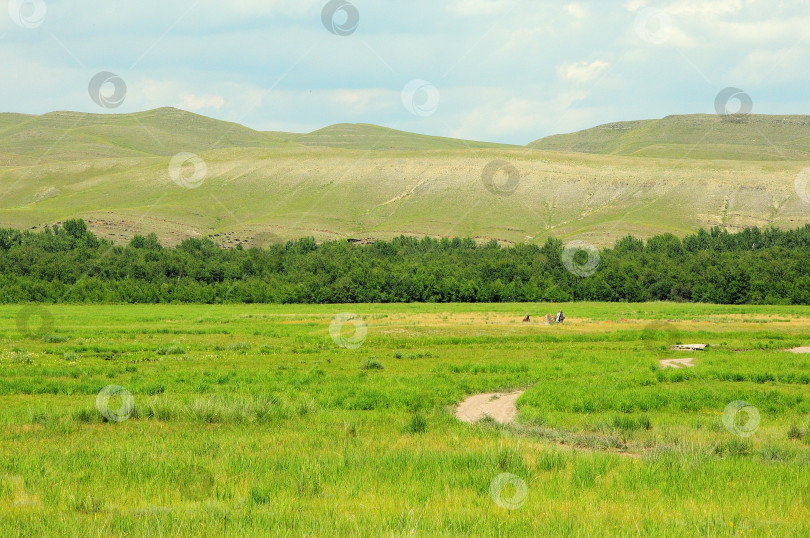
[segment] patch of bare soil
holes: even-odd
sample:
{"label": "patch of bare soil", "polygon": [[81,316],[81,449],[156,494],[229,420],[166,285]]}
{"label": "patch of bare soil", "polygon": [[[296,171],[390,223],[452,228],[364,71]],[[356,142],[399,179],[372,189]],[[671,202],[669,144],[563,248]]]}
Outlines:
{"label": "patch of bare soil", "polygon": [[490,393],[474,395],[467,398],[457,406],[455,413],[456,419],[469,423],[473,423],[488,417],[502,424],[513,422],[517,414],[516,403],[517,399],[523,394],[523,390],[511,393]]}
{"label": "patch of bare soil", "polygon": [[798,347],[786,350],[792,353],[799,354],[810,354],[810,347]]}
{"label": "patch of bare soil", "polygon": [[671,368],[677,369],[686,367],[687,368],[694,367],[693,361],[696,360],[693,358],[684,358],[680,359],[663,359],[659,361],[662,369]]}
{"label": "patch of bare soil", "polygon": [[674,345],[670,348],[673,350],[684,351],[701,351],[705,350],[708,346],[708,344],[682,344],[680,345]]}

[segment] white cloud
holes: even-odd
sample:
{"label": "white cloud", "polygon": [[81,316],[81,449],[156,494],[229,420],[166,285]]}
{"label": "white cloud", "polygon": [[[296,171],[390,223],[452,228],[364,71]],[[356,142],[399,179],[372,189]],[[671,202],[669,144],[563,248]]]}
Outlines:
{"label": "white cloud", "polygon": [[806,70],[793,68],[794,66],[807,65],[808,55],[806,49],[797,47],[778,50],[756,50],[749,53],[742,62],[734,67],[729,74],[729,79],[737,81],[741,84],[762,84],[768,82],[792,82],[805,81],[809,78]]}
{"label": "white cloud", "polygon": [[713,16],[724,15],[737,12],[743,9],[748,4],[752,4],[758,0],[715,0],[711,1],[701,0],[678,0],[665,7],[663,10],[672,15],[696,15]]}
{"label": "white cloud", "polygon": [[565,6],[566,11],[573,16],[578,19],[583,19],[588,16],[588,11],[587,7],[582,4],[576,3],[572,3]]}
{"label": "white cloud", "polygon": [[220,109],[225,104],[225,100],[222,96],[208,95],[197,96],[192,94],[181,95],[181,107],[191,111],[195,111],[205,109]]}
{"label": "white cloud", "polygon": [[578,82],[587,82],[597,79],[604,71],[611,66],[608,62],[600,60],[596,60],[590,63],[585,61],[560,67],[558,69],[558,73],[562,78]]}
{"label": "white cloud", "polygon": [[511,0],[455,0],[449,9],[455,14],[462,16],[481,16],[497,14],[508,8],[511,3]]}
{"label": "white cloud", "polygon": [[573,104],[587,97],[586,93],[579,91],[561,93],[546,101],[515,98],[508,98],[506,92],[494,90],[486,93],[470,88],[470,94],[485,94],[484,102],[471,110],[464,112],[456,123],[460,126],[449,135],[460,138],[488,140],[498,139],[518,133],[524,144],[551,133],[577,129],[589,124],[591,112],[587,110],[571,108]]}
{"label": "white cloud", "polygon": [[379,103],[384,102],[391,102],[398,103],[400,96],[399,92],[394,92],[389,90],[377,89],[360,89],[356,90],[349,89],[324,92],[317,92],[324,96],[333,103],[342,106],[362,109],[379,108]]}
{"label": "white cloud", "polygon": [[647,0],[628,0],[626,7],[629,11],[634,12],[639,10],[647,6]]}

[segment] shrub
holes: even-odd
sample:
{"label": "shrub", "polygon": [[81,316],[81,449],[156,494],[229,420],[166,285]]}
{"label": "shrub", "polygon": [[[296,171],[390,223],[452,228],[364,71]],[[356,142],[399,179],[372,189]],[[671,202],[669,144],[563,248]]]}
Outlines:
{"label": "shrub", "polygon": [[645,414],[637,418],[625,416],[613,416],[609,424],[611,428],[626,431],[651,430],[652,426],[650,419]]}
{"label": "shrub", "polygon": [[787,435],[788,438],[794,440],[799,440],[804,437],[804,433],[796,424],[792,424],[789,429]]}
{"label": "shrub", "polygon": [[386,367],[377,359],[368,359],[361,367],[361,369],[366,370],[382,370]]}
{"label": "shrub", "polygon": [[714,450],[716,455],[723,456],[733,456],[731,457],[750,455],[752,452],[752,442],[739,439],[732,439],[720,443]]}
{"label": "shrub", "polygon": [[181,345],[174,344],[172,345],[164,346],[159,348],[156,352],[159,355],[181,355],[187,352]]}
{"label": "shrub", "polygon": [[421,413],[414,413],[406,427],[406,432],[413,434],[420,434],[425,432],[427,428],[427,422]]}
{"label": "shrub", "polygon": [[267,488],[261,488],[253,487],[250,491],[250,498],[253,503],[257,505],[265,505],[270,503],[273,497],[273,494],[271,490]]}
{"label": "shrub", "polygon": [[69,339],[66,337],[61,335],[51,334],[46,334],[41,337],[41,341],[45,343],[64,343]]}

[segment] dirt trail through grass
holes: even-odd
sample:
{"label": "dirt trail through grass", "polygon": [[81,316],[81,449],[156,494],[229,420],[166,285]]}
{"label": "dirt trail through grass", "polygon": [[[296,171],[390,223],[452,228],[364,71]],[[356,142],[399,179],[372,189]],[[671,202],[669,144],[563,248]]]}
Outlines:
{"label": "dirt trail through grass", "polygon": [[509,423],[513,421],[517,415],[516,402],[519,397],[523,394],[523,391],[508,393],[489,393],[474,395],[467,398],[457,406],[455,415],[460,421],[471,423],[489,417],[499,423]]}

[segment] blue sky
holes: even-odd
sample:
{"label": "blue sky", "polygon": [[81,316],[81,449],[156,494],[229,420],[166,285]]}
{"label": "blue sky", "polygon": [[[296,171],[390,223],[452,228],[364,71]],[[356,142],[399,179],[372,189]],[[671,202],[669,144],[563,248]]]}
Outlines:
{"label": "blue sky", "polygon": [[[356,29],[344,36],[331,33],[322,22],[326,0],[173,0],[108,1],[0,0],[0,62],[3,78],[0,93],[3,111],[42,113],[58,109],[117,114],[170,105],[263,130],[308,131],[339,122],[373,123],[421,133],[523,144],[547,135],[575,130],[613,121],[662,117],[670,114],[714,112],[717,93],[730,86],[749,93],[756,113],[808,113],[810,3],[803,0],[641,0],[554,2],[542,0],[354,0],[333,19],[339,29],[352,8],[360,18]],[[127,84],[126,96],[119,108],[105,109],[89,98],[88,83],[100,70],[115,73]]]}

